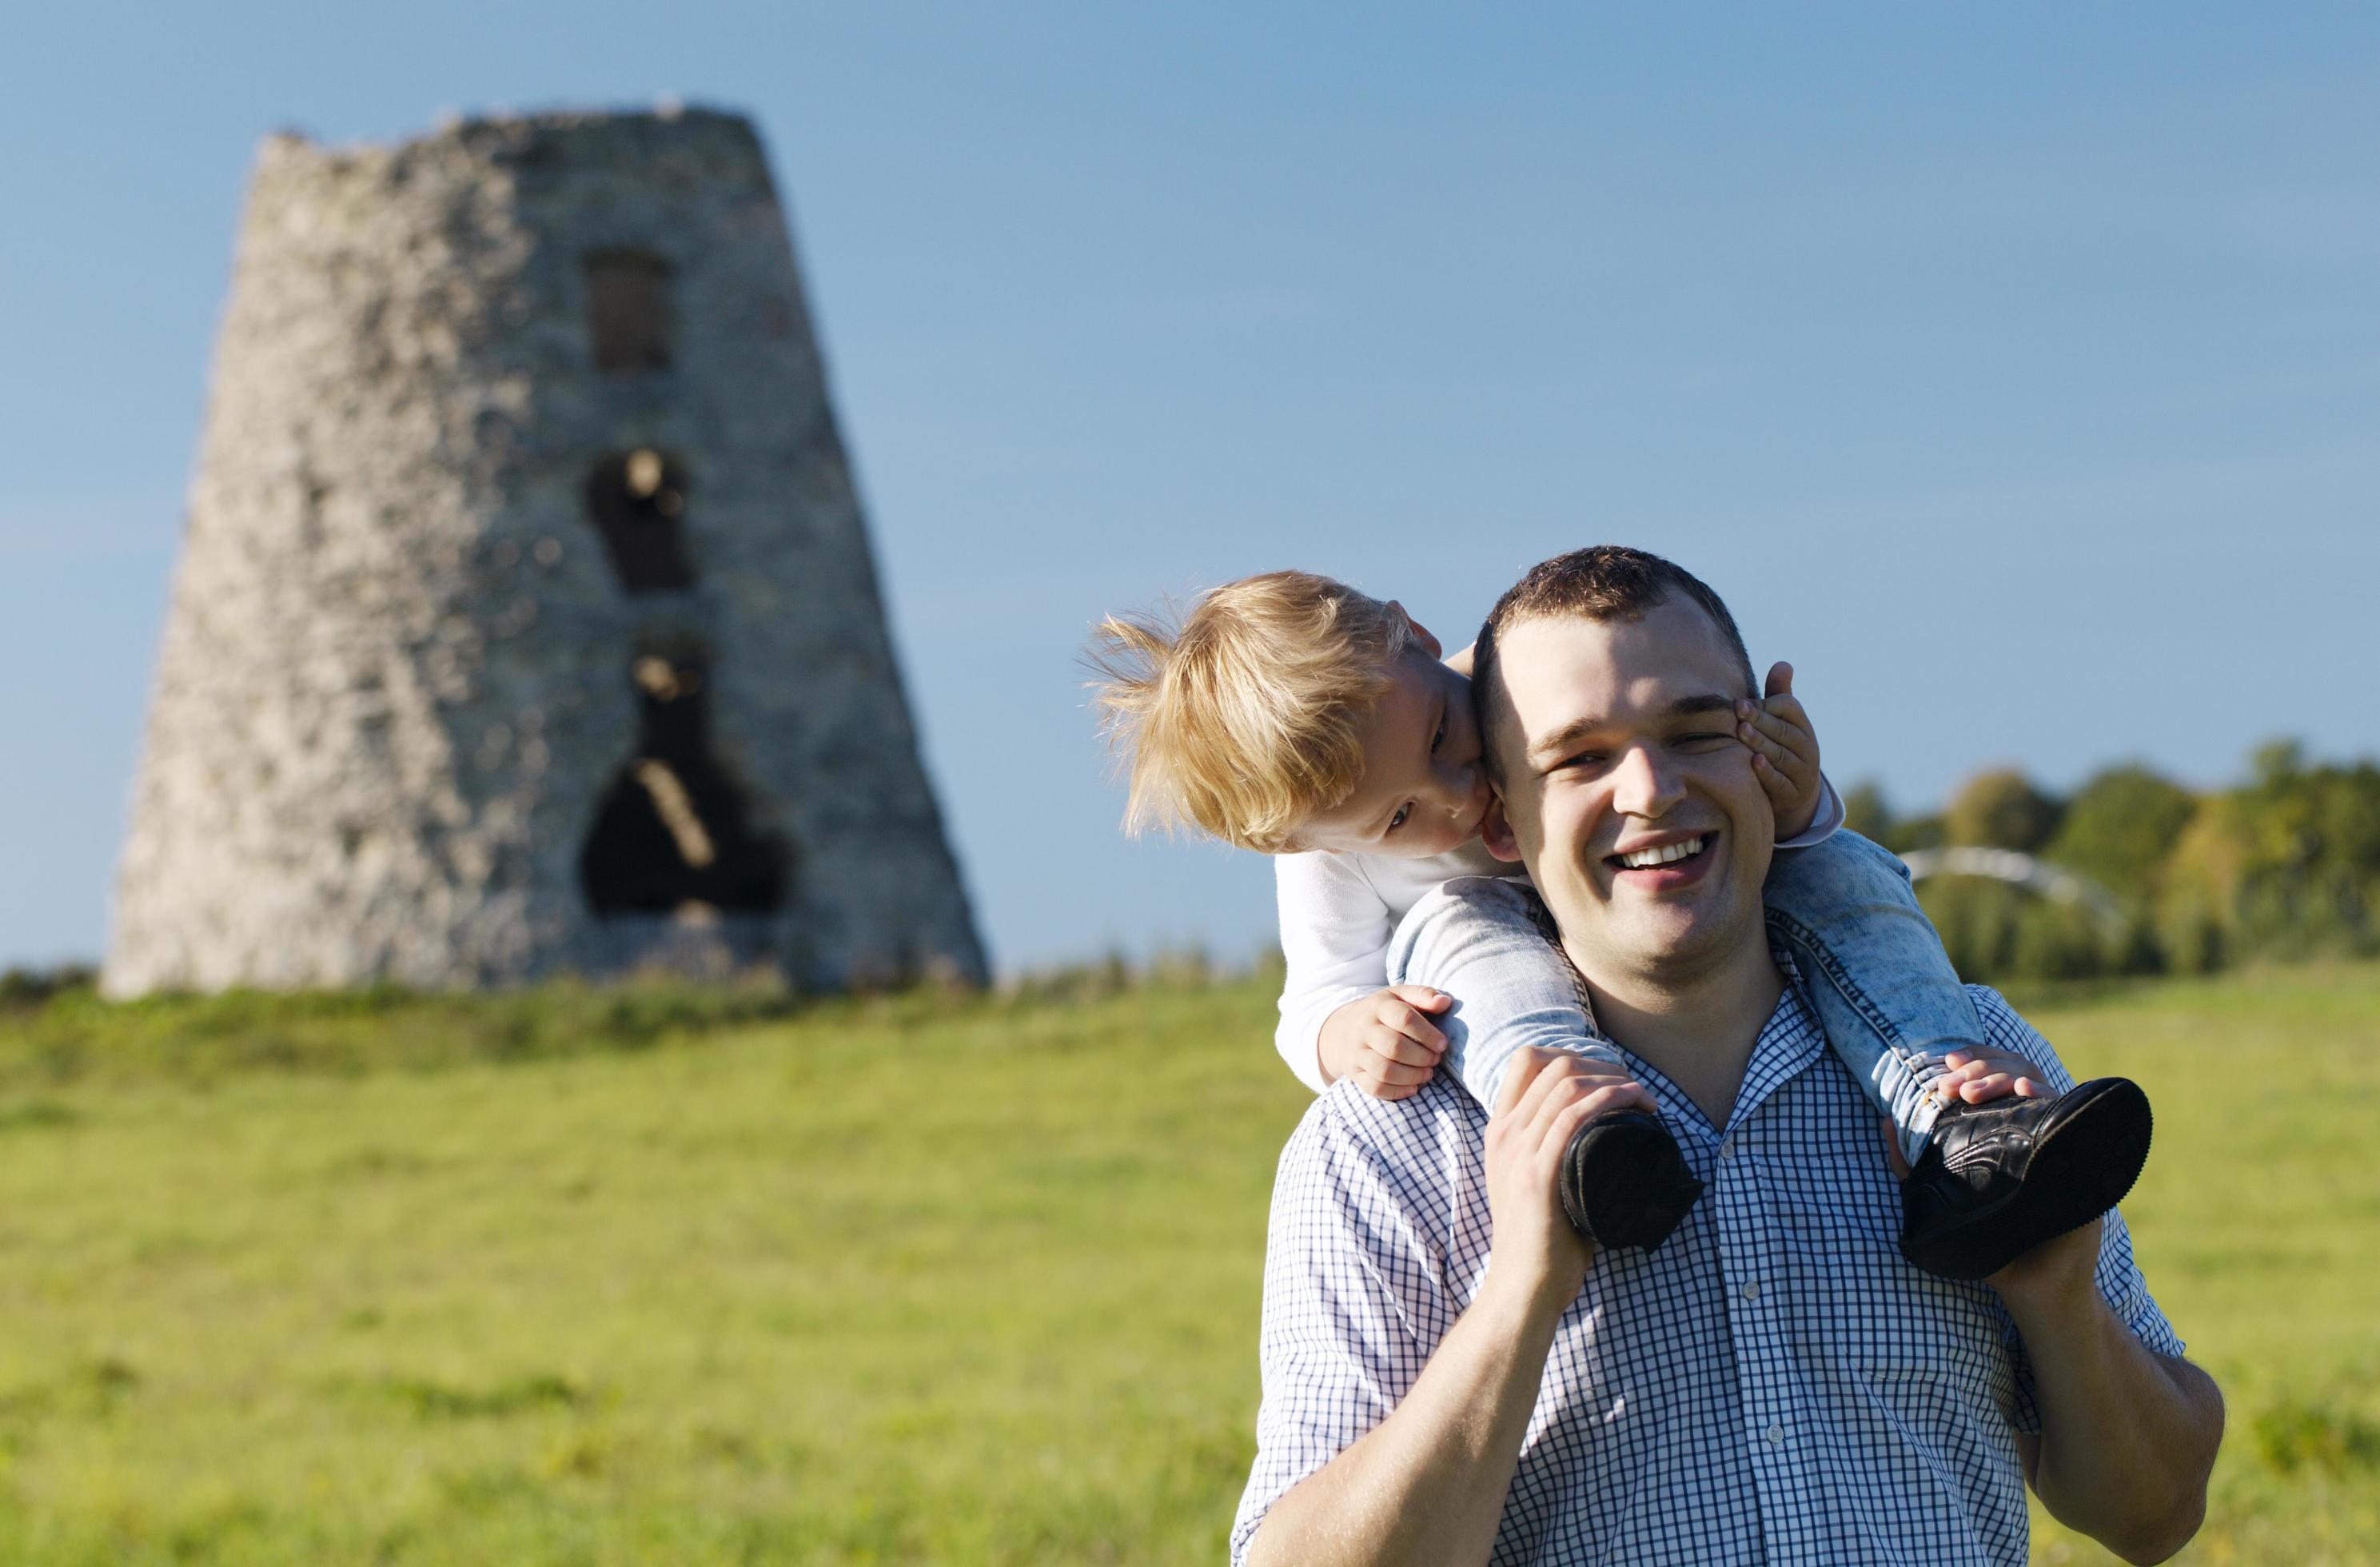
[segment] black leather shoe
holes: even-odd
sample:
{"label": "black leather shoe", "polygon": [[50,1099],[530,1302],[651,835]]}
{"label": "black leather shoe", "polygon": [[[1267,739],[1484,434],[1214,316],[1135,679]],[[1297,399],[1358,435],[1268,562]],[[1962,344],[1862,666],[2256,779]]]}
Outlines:
{"label": "black leather shoe", "polygon": [[1597,1115],[1575,1133],[1564,1153],[1559,1186],[1564,1212],[1575,1229],[1605,1248],[1642,1247],[1654,1250],[1672,1233],[1705,1188],[1690,1172],[1673,1137],[1655,1115],[1638,1109],[1618,1109]]}
{"label": "black leather shoe", "polygon": [[2152,1136],[2152,1111],[2143,1089],[2126,1078],[2102,1078],[2088,1082],[2055,1099],[2009,1097],[1979,1104],[1954,1103],[1942,1110],[1931,1143],[1902,1184],[1904,1224],[1899,1248],[1911,1264],[1936,1276],[1964,1281],[1982,1280],[2041,1243],[2086,1224],[2113,1207],[2131,1190],[2145,1162]]}

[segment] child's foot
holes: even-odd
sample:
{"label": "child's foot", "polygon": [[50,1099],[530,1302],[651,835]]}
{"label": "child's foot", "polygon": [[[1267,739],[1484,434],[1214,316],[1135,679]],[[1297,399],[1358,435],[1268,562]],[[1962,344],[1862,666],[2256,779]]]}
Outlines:
{"label": "child's foot", "polygon": [[1655,1115],[1637,1108],[1607,1111],[1587,1122],[1573,1136],[1564,1153],[1560,1187],[1564,1212],[1575,1229],[1605,1248],[1656,1248],[1671,1233],[1703,1191],[1703,1184],[1688,1169],[1672,1136]]}
{"label": "child's foot", "polygon": [[1912,1265],[1938,1277],[1969,1281],[1985,1279],[2035,1245],[2089,1222],[2116,1205],[2131,1189],[2144,1164],[2152,1136],[2152,1114],[2144,1092],[2130,1079],[2102,1077],[2055,1098],[2006,1097],[1973,1104],[1954,1098],[1941,1111],[1929,1146],[1902,1184],[1904,1222],[1900,1249]]}

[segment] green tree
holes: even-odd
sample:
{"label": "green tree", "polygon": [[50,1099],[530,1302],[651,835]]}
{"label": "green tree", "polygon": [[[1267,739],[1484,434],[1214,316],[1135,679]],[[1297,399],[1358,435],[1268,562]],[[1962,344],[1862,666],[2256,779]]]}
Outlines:
{"label": "green tree", "polygon": [[2155,898],[2161,869],[2196,811],[2198,801],[2189,791],[2141,764],[2125,764],[2104,770],[2087,782],[2068,802],[2058,831],[2043,850],[2046,858],[2095,881],[2120,896],[2144,904]]}
{"label": "green tree", "polygon": [[2204,801],[2180,835],[2163,872],[2158,917],[2161,936],[2181,967],[2206,966],[2243,954],[2298,955],[2380,951],[2380,767],[2371,762],[2309,765],[2294,742],[2265,746],[2252,758],[2251,783]]}
{"label": "green tree", "polygon": [[2026,893],[2006,883],[1985,878],[1945,875],[1929,878],[1918,886],[1919,901],[1937,931],[1954,968],[1962,979],[1972,983],[2000,983],[2014,976],[2017,929]]}
{"label": "green tree", "polygon": [[1944,816],[1937,814],[1899,819],[1890,823],[1886,836],[1877,840],[1897,854],[1905,854],[1918,850],[1942,847],[1947,840]]}
{"label": "green tree", "polygon": [[2036,788],[2022,772],[2012,769],[1985,771],[1969,780],[1953,798],[1945,816],[1949,843],[1963,846],[1991,846],[2030,853],[2040,850],[2058,830],[2061,807],[2055,798]]}
{"label": "green tree", "polygon": [[1844,795],[1845,825],[1849,830],[1879,843],[1888,843],[1892,832],[1894,818],[1879,784],[1870,780],[1856,785]]}
{"label": "green tree", "polygon": [[2066,979],[2096,976],[2120,965],[2122,954],[2110,949],[2087,910],[2044,898],[2026,889],[1989,878],[1943,875],[1928,878],[1918,889],[1921,904],[1937,928],[1955,970],[1969,982],[2001,983],[2013,979]]}

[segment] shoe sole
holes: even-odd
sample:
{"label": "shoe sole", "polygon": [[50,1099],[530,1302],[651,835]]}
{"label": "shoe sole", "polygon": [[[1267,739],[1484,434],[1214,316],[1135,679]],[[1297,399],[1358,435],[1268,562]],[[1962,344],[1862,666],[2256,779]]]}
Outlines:
{"label": "shoe sole", "polygon": [[1656,1249],[1673,1233],[1703,1192],[1703,1184],[1690,1173],[1671,1135],[1652,1116],[1622,1111],[1613,1124],[1592,1125],[1581,1134],[1594,1139],[1584,1169],[1565,1157],[1562,1205],[1572,1224],[1603,1247]]}
{"label": "shoe sole", "polygon": [[2133,1186],[2145,1165],[2153,1135],[2153,1116],[2146,1094],[2129,1079],[2110,1078],[2082,1087],[2096,1089],[2051,1127],[2035,1147],[2019,1194],[1999,1207],[1973,1214],[1913,1245],[1904,1241],[1902,1253],[1912,1265],[1936,1276],[1967,1282],[1985,1279],[2035,1246],[2085,1225],[2117,1206]]}

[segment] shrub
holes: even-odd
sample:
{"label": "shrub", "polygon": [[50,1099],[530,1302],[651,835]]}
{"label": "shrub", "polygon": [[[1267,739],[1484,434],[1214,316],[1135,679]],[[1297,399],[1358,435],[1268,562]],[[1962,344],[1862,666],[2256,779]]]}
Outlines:
{"label": "shrub", "polygon": [[1849,830],[1881,844],[1888,844],[1892,833],[1894,820],[1880,785],[1873,782],[1865,782],[1849,790],[1842,797],[1845,813],[1845,825]]}
{"label": "shrub", "polygon": [[2256,753],[2251,784],[2204,801],[2180,834],[2160,875],[2157,925],[2179,966],[2200,967],[2251,954],[2288,958],[2380,951],[2380,768],[2371,763],[2308,766],[2296,744],[2279,742]]}
{"label": "shrub", "polygon": [[2119,966],[2088,910],[2043,898],[2022,887],[1985,878],[1945,876],[1929,879],[1920,889],[1921,902],[1940,933],[1950,960],[1961,978],[1971,982],[1998,984],[2019,979],[2066,979],[2096,977]]}
{"label": "shrub", "polygon": [[2154,901],[2160,871],[2199,805],[2189,791],[2140,764],[2126,764],[2105,770],[2089,780],[2069,801],[2056,835],[2044,846],[2044,858],[2091,879],[2124,899],[2144,904]]}
{"label": "shrub", "polygon": [[1946,812],[1947,841],[1955,845],[1998,847],[2027,853],[2037,852],[2058,829],[2061,808],[2056,799],[2036,788],[2019,771],[2004,770],[1979,773],[1961,788]]}

